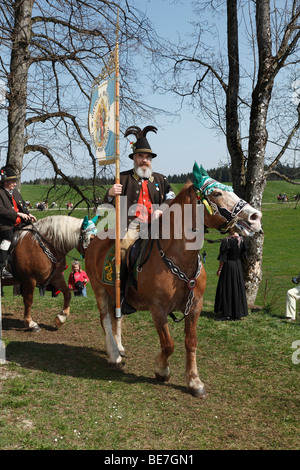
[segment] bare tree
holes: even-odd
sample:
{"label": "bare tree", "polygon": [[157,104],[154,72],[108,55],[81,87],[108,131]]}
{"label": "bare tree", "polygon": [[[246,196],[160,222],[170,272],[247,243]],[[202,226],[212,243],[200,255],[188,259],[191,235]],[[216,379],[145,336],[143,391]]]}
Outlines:
{"label": "bare tree", "polygon": [[81,0],[0,0],[0,33],[1,47],[0,70],[0,84],[7,89],[6,100],[0,104],[2,112],[7,111],[8,135],[2,138],[1,147],[7,146],[7,162],[20,174],[24,168],[38,168],[40,174],[48,172],[61,177],[73,185],[84,201],[89,202],[82,190],[71,182],[69,176],[72,165],[74,174],[93,175],[95,180],[99,169],[88,133],[87,120],[91,86],[108,60],[116,42],[117,17],[119,16],[120,71],[121,79],[121,111],[127,117],[138,110],[143,116],[150,110],[137,93],[134,87],[139,81],[138,67],[133,61],[133,57],[143,49],[145,54],[150,45],[153,32],[146,18],[126,1],[89,0],[88,2]]}
{"label": "bare tree", "polygon": [[[276,172],[276,166],[280,159],[289,152],[293,155],[299,148],[300,106],[299,97],[293,100],[293,86],[300,89],[299,72],[299,42],[300,34],[299,17],[300,13],[299,0],[284,2],[267,0],[245,1],[229,0],[227,1],[195,1],[197,15],[201,18],[202,12],[210,10],[215,19],[219,21],[218,26],[222,25],[220,18],[227,18],[227,49],[218,32],[199,21],[194,20],[195,34],[190,45],[175,48],[169,44],[166,52],[162,54],[163,61],[169,60],[175,64],[170,68],[172,76],[156,87],[163,92],[172,91],[183,99],[188,99],[201,120],[206,124],[209,119],[214,128],[225,135],[231,162],[233,185],[236,193],[246,200],[257,209],[261,209],[262,197],[268,175]],[[264,235],[260,233],[251,239],[249,256],[245,266],[247,294],[249,305],[254,304],[262,275],[262,259]],[[208,34],[211,42],[206,42]],[[219,37],[219,43],[214,39]],[[227,56],[223,53],[226,48]]]}

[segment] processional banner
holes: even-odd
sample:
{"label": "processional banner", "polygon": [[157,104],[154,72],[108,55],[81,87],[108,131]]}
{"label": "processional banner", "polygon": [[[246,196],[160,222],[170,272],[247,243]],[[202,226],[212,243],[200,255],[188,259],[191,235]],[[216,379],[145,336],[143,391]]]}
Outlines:
{"label": "processional banner", "polygon": [[89,130],[96,152],[96,156],[100,165],[107,165],[115,163],[116,155],[116,77],[108,79],[92,90],[90,102],[88,126],[89,124]]}

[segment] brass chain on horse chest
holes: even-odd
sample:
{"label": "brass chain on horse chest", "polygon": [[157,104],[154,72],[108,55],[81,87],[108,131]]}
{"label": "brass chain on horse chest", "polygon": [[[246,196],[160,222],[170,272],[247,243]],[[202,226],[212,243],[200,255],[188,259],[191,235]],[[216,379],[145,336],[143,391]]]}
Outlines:
{"label": "brass chain on horse chest", "polygon": [[174,315],[171,315],[174,321],[180,321],[188,315],[190,311],[193,301],[194,293],[194,289],[196,285],[196,281],[200,274],[202,265],[200,256],[198,253],[197,262],[197,268],[196,273],[194,277],[189,279],[185,273],[175,264],[173,260],[167,257],[161,248],[161,246],[158,239],[156,239],[160,256],[166,265],[174,275],[175,275],[181,280],[187,283],[189,290],[188,298],[186,304],[183,316],[180,320],[174,319]]}
{"label": "brass chain on horse chest", "polygon": [[39,244],[42,249],[48,258],[55,264],[57,263],[57,260],[53,254],[47,246],[46,248],[46,246],[41,239],[42,238],[38,235],[40,234],[35,233],[35,237],[36,237]]}

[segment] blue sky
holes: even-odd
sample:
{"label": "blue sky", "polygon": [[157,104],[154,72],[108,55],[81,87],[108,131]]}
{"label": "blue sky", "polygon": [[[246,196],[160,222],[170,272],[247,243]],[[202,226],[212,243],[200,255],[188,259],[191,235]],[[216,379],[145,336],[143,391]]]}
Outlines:
{"label": "blue sky", "polygon": [[[153,161],[153,170],[168,175],[191,172],[195,161],[207,169],[215,168],[221,162],[226,163],[228,159],[225,138],[217,137],[214,131],[203,126],[189,108],[185,107],[180,113],[180,117],[174,121],[167,117],[157,119],[158,125],[158,134],[149,133],[147,137],[153,150],[158,156]],[[193,21],[193,10],[189,1],[154,0],[137,0],[136,4],[140,10],[146,12],[158,34],[177,43],[178,35],[182,37],[187,33],[191,32],[190,22]],[[174,95],[154,95],[149,93],[147,97],[148,104],[173,111],[179,110],[179,103]],[[121,161],[121,171],[130,167],[131,159]],[[141,127],[152,123],[141,123]],[[224,25],[226,29],[226,18]]]}

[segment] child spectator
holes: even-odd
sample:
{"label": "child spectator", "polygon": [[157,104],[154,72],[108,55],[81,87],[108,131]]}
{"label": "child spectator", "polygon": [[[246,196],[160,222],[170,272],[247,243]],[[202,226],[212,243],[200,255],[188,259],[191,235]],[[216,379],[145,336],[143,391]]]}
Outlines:
{"label": "child spectator", "polygon": [[72,270],[69,277],[68,284],[70,289],[74,291],[74,295],[76,296],[80,296],[87,297],[86,285],[89,280],[89,279],[85,271],[82,270],[81,266],[79,261],[74,261],[72,264]]}

